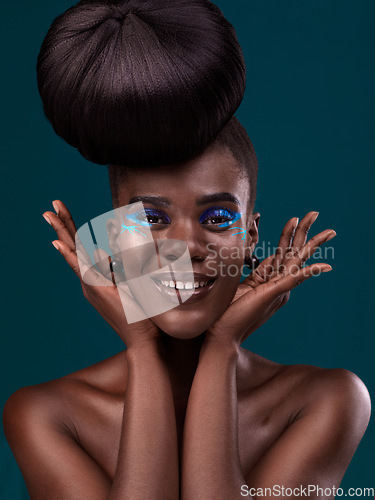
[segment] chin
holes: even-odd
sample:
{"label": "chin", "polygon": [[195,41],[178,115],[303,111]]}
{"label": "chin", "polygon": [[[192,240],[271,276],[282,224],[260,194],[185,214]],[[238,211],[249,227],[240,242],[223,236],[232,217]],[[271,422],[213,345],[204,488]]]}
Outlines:
{"label": "chin", "polygon": [[181,306],[151,318],[157,327],[164,333],[172,337],[180,339],[189,339],[196,338],[207,330],[216,320],[217,313],[214,315],[208,311],[194,309],[188,310],[186,306]]}

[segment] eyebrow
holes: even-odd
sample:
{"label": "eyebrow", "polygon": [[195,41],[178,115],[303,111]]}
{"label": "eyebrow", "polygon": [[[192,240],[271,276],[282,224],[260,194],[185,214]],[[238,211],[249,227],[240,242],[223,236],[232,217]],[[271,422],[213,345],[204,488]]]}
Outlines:
{"label": "eyebrow", "polygon": [[132,198],[129,202],[129,204],[140,202],[153,204],[157,206],[170,206],[170,203],[168,199],[164,197],[151,195],[147,195],[149,196],[137,196]]}
{"label": "eyebrow", "polygon": [[204,195],[201,197],[196,201],[196,205],[199,206],[211,203],[214,203],[222,201],[227,201],[232,202],[238,205],[240,205],[238,198],[230,193],[226,192],[222,192],[220,193],[216,193],[212,194]]}
{"label": "eyebrow", "polygon": [[[200,198],[196,200],[196,205],[199,206],[205,205],[211,203],[215,203],[223,201],[228,201],[240,205],[238,198],[230,193],[226,192],[219,193],[215,193],[201,196]],[[129,204],[139,202],[148,203],[152,204],[156,206],[170,206],[170,201],[166,197],[151,195],[145,196],[137,196],[130,199]]]}

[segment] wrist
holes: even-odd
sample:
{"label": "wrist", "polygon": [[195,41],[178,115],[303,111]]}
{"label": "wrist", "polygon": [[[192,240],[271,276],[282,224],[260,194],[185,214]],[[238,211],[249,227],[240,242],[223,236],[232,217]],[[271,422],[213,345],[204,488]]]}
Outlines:
{"label": "wrist", "polygon": [[165,350],[160,338],[151,338],[134,341],[128,344],[126,350],[128,358],[136,358],[140,357],[145,358],[150,356],[157,358],[164,359]]}
{"label": "wrist", "polygon": [[214,353],[219,356],[230,358],[235,360],[239,357],[240,346],[235,340],[228,338],[224,338],[213,334],[207,331],[204,342],[200,351],[203,356],[207,352]]}

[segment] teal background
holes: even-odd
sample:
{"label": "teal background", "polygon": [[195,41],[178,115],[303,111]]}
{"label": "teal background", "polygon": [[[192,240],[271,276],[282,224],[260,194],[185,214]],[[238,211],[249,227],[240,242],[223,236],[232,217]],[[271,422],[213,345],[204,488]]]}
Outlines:
{"label": "teal background", "polygon": [[[310,280],[294,291],[288,304],[246,341],[245,346],[270,359],[287,364],[301,363],[350,369],[363,380],[373,399],[375,384],[373,353],[374,347],[372,250],[374,246],[373,224],[374,154],[374,28],[375,3],[371,0],[283,0],[216,0],[227,18],[234,24],[247,61],[248,75],[246,96],[237,115],[246,127],[256,149],[260,164],[257,209],[261,214],[260,231],[263,242],[276,246],[282,226],[290,218],[315,210],[321,212],[311,234],[330,228],[336,229],[337,236],[332,242],[335,257],[326,259],[333,267],[332,272]],[[1,2],[1,48],[2,54],[1,119],[2,312],[0,376],[1,384],[0,403],[2,408],[7,398],[18,388],[57,378],[108,357],[125,348],[118,337],[83,297],[78,280],[51,244],[54,234],[42,217],[42,212],[51,209],[51,200],[59,198],[66,202],[78,225],[112,208],[106,168],[91,164],[56,136],[43,114],[36,84],[35,64],[40,45],[52,20],[74,1],[19,0],[15,2]],[[375,426],[373,418],[342,482],[341,487],[375,487],[373,470],[375,438]],[[0,454],[0,499],[15,500],[29,498],[19,470],[1,431]]]}

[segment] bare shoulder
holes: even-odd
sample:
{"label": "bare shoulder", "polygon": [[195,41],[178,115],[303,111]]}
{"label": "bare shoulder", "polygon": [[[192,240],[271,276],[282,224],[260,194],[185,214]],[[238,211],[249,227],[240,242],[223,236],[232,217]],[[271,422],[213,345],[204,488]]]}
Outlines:
{"label": "bare shoulder", "polygon": [[300,414],[310,412],[324,414],[327,423],[335,421],[337,426],[341,425],[342,433],[346,430],[350,433],[354,433],[358,435],[358,443],[367,428],[371,414],[371,400],[369,392],[365,384],[356,374],[349,370],[341,368],[332,368],[332,369],[313,367],[307,367],[305,376],[301,382],[301,391],[305,392],[304,405]]}
{"label": "bare shoulder", "polygon": [[[5,435],[23,475],[30,494],[33,498],[41,498],[42,492],[47,491],[55,492],[57,498],[69,498],[90,493],[90,498],[104,498],[110,486],[110,480],[105,470],[99,466],[82,445],[76,424],[80,422],[87,423],[91,418],[95,419],[108,401],[112,403],[114,393],[121,390],[120,369],[123,365],[124,354],[120,354],[91,366],[57,379],[39,384],[23,387],[12,394],[6,402],[3,412],[3,424]],[[80,477],[73,481],[77,470],[80,470]],[[51,494],[50,498],[56,498]]]}
{"label": "bare shoulder", "polygon": [[126,386],[126,359],[125,350],[114,356],[59,378],[38,384],[20,388],[10,396],[6,402],[3,413],[3,422],[5,431],[11,432],[13,428],[17,426],[17,421],[26,416],[28,420],[33,418],[54,419],[55,423],[66,430],[70,429],[69,422],[75,401],[82,403],[91,394],[123,394]]}
{"label": "bare shoulder", "polygon": [[[330,486],[339,484],[367,428],[371,412],[371,403],[369,393],[363,381],[350,370],[334,368],[330,369],[305,364],[283,365],[266,359],[252,353],[248,355],[254,376],[247,392],[247,397],[243,398],[244,403],[243,434],[247,440],[249,449],[257,445],[252,434],[247,431],[256,429],[260,436],[258,446],[260,451],[254,459],[250,456],[247,462],[245,480],[253,485],[272,484],[282,484],[295,485],[295,477],[300,478],[302,468],[306,484],[317,484]],[[246,456],[246,450],[242,453]]]}
{"label": "bare shoulder", "polygon": [[352,419],[362,420],[366,427],[370,417],[371,411],[371,401],[368,389],[364,383],[356,374],[349,370],[342,368],[325,368],[309,365],[289,365],[285,373],[289,375],[292,379],[295,378],[295,387],[300,396],[303,403],[303,408],[307,409],[318,406],[321,407],[325,406],[333,411],[341,411],[350,414]]}
{"label": "bare shoulder", "polygon": [[34,426],[40,422],[53,422],[57,429],[61,423],[61,431],[64,426],[64,389],[66,382],[62,378],[55,380],[39,384],[22,387],[12,394],[6,402],[3,412],[3,423],[5,434],[10,445],[17,442],[18,436],[30,431]]}
{"label": "bare shoulder", "polygon": [[249,351],[244,355],[248,366],[246,373],[247,380],[251,379],[251,390],[260,389],[265,394],[276,395],[275,402],[282,402],[283,406],[288,409],[290,415],[289,422],[293,421],[303,412],[312,411],[319,408],[327,413],[346,415],[345,423],[355,422],[357,428],[366,429],[371,415],[371,401],[368,389],[364,383],[355,373],[343,368],[326,368],[305,364],[284,365],[270,360]]}

